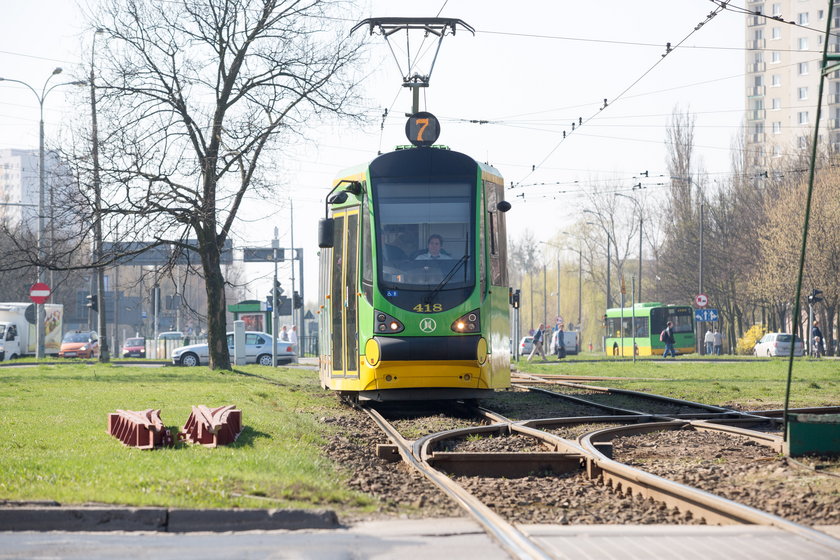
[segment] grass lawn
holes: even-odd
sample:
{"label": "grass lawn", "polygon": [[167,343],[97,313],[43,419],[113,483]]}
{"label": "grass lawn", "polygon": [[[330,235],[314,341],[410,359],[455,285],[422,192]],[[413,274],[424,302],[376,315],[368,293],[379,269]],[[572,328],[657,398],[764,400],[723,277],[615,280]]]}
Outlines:
{"label": "grass lawn", "polygon": [[[0,368],[0,500],[55,500],[64,504],[96,503],[183,507],[331,507],[335,504],[366,509],[372,500],[344,489],[345,475],[319,455],[330,428],[318,419],[343,413],[335,396],[320,390],[315,371],[255,366],[240,367],[240,373],[214,372],[207,368],[141,367],[71,364],[55,366]],[[108,413],[120,409],[135,410],[160,409],[163,422],[176,434],[189,417],[192,404],[215,407],[234,403],[242,412],[244,430],[233,445],[215,448],[180,444],[173,448],[150,450],[130,449],[106,433]]]}
{"label": "grass lawn", "polygon": [[[707,361],[691,361],[691,355],[675,359],[637,359],[635,365],[629,357],[623,360],[603,359],[576,363],[575,357],[547,362],[519,360],[517,367],[520,371],[537,374],[556,374],[578,376],[600,376],[623,378],[598,381],[586,381],[591,385],[645,391],[707,404],[726,406],[736,405],[752,409],[783,408],[788,366],[787,359],[732,360],[714,359]],[[820,360],[796,359],[794,363],[790,399],[791,407],[826,406],[840,406],[840,360]],[[589,359],[589,354],[581,354],[580,360]]]}
{"label": "grass lawn", "polygon": [[[0,369],[0,500],[54,500],[64,504],[97,503],[181,507],[331,508],[341,512],[375,510],[374,499],[348,490],[344,484],[352,474],[321,456],[321,446],[341,427],[341,422],[324,422],[320,419],[348,414],[333,394],[321,390],[314,370],[243,366],[233,372],[215,372],[205,368],[146,367],[69,363]],[[520,362],[522,371],[622,378],[590,384],[641,390],[712,404],[738,404],[747,408],[779,408],[783,402],[787,364],[784,360],[691,363],[685,360],[574,362],[573,358],[557,363]],[[233,445],[213,449],[181,444],[173,448],[145,451],[126,447],[106,432],[108,413],[118,410],[160,409],[164,424],[175,432],[186,422],[193,404],[214,407],[233,403],[242,411],[244,431]],[[792,394],[792,406],[840,405],[840,361],[796,361]]]}

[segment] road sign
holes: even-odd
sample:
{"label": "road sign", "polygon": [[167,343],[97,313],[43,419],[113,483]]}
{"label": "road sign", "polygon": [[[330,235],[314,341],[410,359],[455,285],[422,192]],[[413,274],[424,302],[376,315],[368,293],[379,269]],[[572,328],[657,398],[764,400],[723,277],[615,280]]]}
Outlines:
{"label": "road sign", "polygon": [[695,309],[694,311],[695,321],[700,322],[717,322],[719,319],[719,311],[716,309]]}
{"label": "road sign", "polygon": [[280,248],[269,248],[247,247],[243,249],[243,258],[244,262],[284,262],[284,249]]}
{"label": "road sign", "polygon": [[37,304],[44,304],[47,300],[51,294],[50,289],[48,285],[44,283],[39,282],[32,285],[30,289],[30,297],[31,301]]}
{"label": "road sign", "polygon": [[704,294],[698,294],[695,298],[695,304],[697,307],[704,308],[708,303],[708,297]]}

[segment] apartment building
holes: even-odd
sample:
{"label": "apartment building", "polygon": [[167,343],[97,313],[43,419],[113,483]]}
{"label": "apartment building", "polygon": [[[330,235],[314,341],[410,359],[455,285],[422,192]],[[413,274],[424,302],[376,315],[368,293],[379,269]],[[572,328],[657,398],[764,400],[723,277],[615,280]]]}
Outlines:
{"label": "apartment building", "polygon": [[[35,149],[0,149],[0,223],[4,223],[11,228],[21,226],[33,233],[38,231],[38,210],[40,186],[39,161],[39,151]],[[66,168],[60,164],[58,156],[53,152],[46,152],[45,157],[45,182],[44,205],[45,219],[50,220],[50,202],[63,192],[63,187],[68,184],[68,177]]]}
{"label": "apartment building", "polygon": [[[746,132],[747,166],[756,170],[766,170],[773,167],[773,160],[793,153],[809,144],[815,124],[828,4],[825,0],[773,0],[763,1],[749,0],[747,8],[764,15],[747,15],[746,28]],[[833,72],[825,82],[820,139],[829,138],[834,145],[840,142],[840,72]],[[839,1],[834,7],[832,29],[840,27]],[[830,50],[838,52],[838,39],[832,36]]]}

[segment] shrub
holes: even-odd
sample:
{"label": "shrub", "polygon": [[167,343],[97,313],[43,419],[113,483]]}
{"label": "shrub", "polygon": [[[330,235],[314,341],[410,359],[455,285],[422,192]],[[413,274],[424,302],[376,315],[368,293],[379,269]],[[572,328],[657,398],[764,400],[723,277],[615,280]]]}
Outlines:
{"label": "shrub", "polygon": [[736,349],[737,354],[742,355],[752,355],[755,344],[768,332],[764,325],[756,324],[746,331],[743,336],[737,340]]}

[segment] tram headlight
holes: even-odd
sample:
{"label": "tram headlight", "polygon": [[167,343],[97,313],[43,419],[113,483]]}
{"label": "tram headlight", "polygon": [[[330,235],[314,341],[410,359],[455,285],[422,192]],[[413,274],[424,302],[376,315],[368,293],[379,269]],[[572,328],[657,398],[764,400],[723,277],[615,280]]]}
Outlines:
{"label": "tram headlight", "polygon": [[479,310],[476,309],[465,314],[454,321],[451,326],[451,330],[457,333],[476,333],[481,331],[480,323],[480,315]]}
{"label": "tram headlight", "polygon": [[392,316],[380,311],[375,311],[375,332],[380,333],[388,333],[390,334],[402,332],[405,327],[401,322]]}

